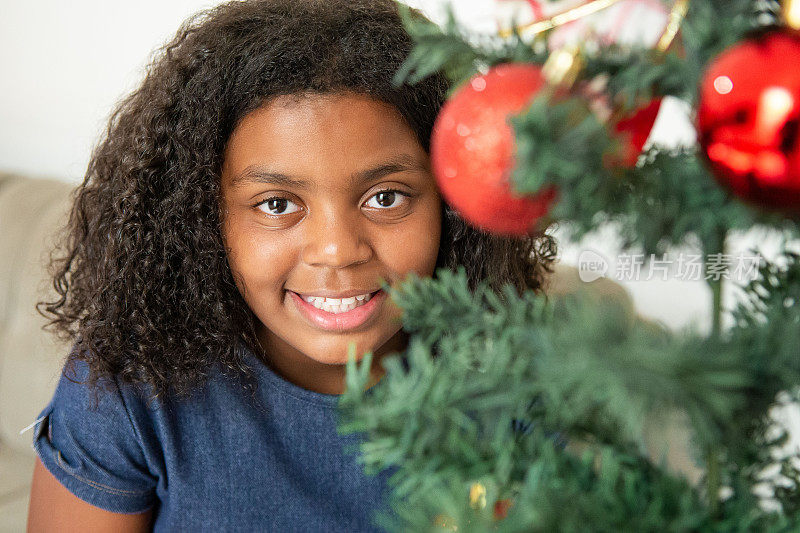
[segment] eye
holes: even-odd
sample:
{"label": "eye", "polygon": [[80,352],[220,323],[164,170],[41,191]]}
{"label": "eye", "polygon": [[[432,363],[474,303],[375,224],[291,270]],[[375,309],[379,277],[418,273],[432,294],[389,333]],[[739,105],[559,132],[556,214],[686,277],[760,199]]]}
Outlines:
{"label": "eye", "polygon": [[[255,205],[260,209],[266,213],[272,215],[281,215],[294,213],[300,210],[296,204],[286,198],[280,197],[271,197]],[[295,206],[293,210],[291,206]]]}
{"label": "eye", "polygon": [[[375,208],[382,209],[386,209],[399,207],[402,205],[403,201],[408,199],[409,195],[397,190],[385,190],[379,192],[372,196],[365,205]],[[370,205],[373,199],[376,199],[376,203]]]}

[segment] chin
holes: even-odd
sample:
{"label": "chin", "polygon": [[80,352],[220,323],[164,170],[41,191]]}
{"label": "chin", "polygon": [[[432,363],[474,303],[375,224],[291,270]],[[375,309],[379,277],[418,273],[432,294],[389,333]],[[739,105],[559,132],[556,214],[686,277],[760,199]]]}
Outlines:
{"label": "chin", "polygon": [[376,340],[351,338],[346,340],[342,339],[320,348],[306,353],[311,353],[316,354],[312,358],[321,363],[334,365],[343,365],[347,363],[350,344],[355,342],[355,359],[358,363],[362,360],[366,352],[377,352],[393,339],[394,339],[400,330],[399,326],[398,329]]}
{"label": "chin", "polygon": [[[347,347],[335,350],[312,353],[314,355],[305,354],[310,358],[322,364],[335,365],[344,365],[347,361]],[[364,353],[370,350],[357,350],[355,354],[355,359],[358,363],[363,359]]]}

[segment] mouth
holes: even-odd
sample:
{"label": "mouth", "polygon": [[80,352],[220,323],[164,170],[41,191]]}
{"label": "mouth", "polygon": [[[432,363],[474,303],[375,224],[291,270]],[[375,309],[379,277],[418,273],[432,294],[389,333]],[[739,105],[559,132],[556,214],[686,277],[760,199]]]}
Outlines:
{"label": "mouth", "polygon": [[326,298],[314,296],[304,296],[292,291],[287,291],[302,316],[313,326],[328,331],[346,331],[358,328],[365,324],[378,313],[386,297],[386,292],[381,289],[374,292],[345,298]]}

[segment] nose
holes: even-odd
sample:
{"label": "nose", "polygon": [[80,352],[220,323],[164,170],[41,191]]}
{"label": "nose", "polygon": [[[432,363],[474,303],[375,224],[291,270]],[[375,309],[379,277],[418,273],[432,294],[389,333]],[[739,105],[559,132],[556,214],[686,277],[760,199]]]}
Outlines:
{"label": "nose", "polygon": [[372,248],[364,237],[362,226],[358,220],[358,215],[323,213],[318,212],[308,216],[305,221],[307,230],[304,237],[306,242],[303,248],[302,259],[306,264],[314,266],[326,266],[332,268],[343,268],[349,266],[368,262],[372,258],[373,252]]}

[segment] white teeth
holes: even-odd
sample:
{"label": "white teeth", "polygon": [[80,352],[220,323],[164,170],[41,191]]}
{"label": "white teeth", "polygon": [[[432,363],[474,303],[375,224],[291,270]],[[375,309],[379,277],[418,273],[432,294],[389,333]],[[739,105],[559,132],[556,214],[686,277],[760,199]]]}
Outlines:
{"label": "white teeth", "polygon": [[331,313],[340,313],[349,311],[368,302],[372,298],[372,294],[365,294],[351,297],[338,299],[336,298],[329,298],[314,296],[303,296],[302,298],[307,302],[318,308]]}

